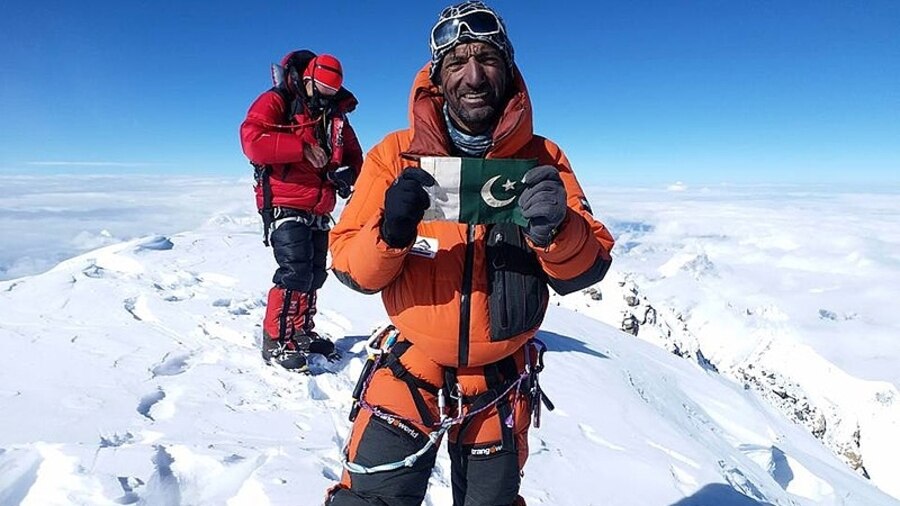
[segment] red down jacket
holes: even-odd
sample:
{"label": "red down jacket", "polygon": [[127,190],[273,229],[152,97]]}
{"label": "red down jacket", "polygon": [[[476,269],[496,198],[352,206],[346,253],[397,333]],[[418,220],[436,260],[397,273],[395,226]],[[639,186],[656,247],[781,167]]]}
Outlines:
{"label": "red down jacket", "polygon": [[[240,130],[242,149],[253,164],[271,166],[270,182],[273,196],[273,206],[280,206],[310,211],[316,214],[330,213],[335,207],[335,188],[326,180],[326,173],[340,166],[350,166],[358,175],[363,159],[362,151],[355,133],[345,116],[355,108],[357,101],[350,92],[342,88],[335,97],[337,101],[336,111],[325,119],[309,117],[305,112],[294,116],[289,125],[285,123],[289,115],[287,111],[290,106],[277,90],[270,90],[259,96],[251,106]],[[343,144],[342,150],[335,149],[331,161],[323,168],[317,169],[306,161],[303,154],[306,144],[317,143],[315,128],[324,128],[331,138],[331,146]],[[256,191],[257,207],[263,208],[262,189],[257,185]]]}

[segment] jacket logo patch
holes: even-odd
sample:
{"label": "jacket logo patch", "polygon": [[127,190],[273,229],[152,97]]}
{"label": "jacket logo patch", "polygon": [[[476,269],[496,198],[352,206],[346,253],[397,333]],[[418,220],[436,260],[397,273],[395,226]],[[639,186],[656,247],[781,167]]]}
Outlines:
{"label": "jacket logo patch", "polygon": [[502,443],[486,447],[478,448],[473,447],[470,452],[470,455],[475,456],[489,456],[501,451],[503,448]]}
{"label": "jacket logo patch", "polygon": [[411,254],[428,258],[435,258],[438,250],[438,242],[436,238],[418,236],[410,251]]}

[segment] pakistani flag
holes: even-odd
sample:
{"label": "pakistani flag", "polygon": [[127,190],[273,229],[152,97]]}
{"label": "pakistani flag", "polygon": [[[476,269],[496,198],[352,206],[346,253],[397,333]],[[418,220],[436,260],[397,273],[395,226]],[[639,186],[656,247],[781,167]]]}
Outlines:
{"label": "pakistani flag", "polygon": [[491,159],[448,157],[422,157],[419,166],[435,178],[437,184],[427,189],[432,201],[424,216],[424,220],[439,220],[475,224],[513,222],[523,226],[527,225],[517,205],[517,200],[524,188],[522,181],[525,173],[536,165],[536,159]]}

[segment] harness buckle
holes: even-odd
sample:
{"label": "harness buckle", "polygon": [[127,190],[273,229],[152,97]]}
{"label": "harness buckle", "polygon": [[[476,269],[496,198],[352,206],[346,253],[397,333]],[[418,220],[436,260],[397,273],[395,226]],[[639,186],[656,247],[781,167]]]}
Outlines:
{"label": "harness buckle", "polygon": [[438,393],[437,400],[440,419],[441,425],[448,419],[448,415],[447,415],[445,410],[446,406],[446,401],[443,387],[437,391]]}
{"label": "harness buckle", "polygon": [[454,386],[455,386],[456,390],[456,394],[454,397],[452,390],[450,390],[450,398],[457,401],[457,412],[456,414],[457,418],[461,418],[463,415],[463,403],[464,397],[462,393],[462,389],[460,383],[456,382]]}
{"label": "harness buckle", "polygon": [[399,331],[391,324],[385,322],[375,329],[366,343],[365,348],[369,357],[372,357],[385,354],[393,345],[399,335]]}
{"label": "harness buckle", "polygon": [[548,411],[552,411],[556,408],[541,388],[539,381],[539,375],[543,370],[545,366],[544,361],[544,354],[548,348],[541,340],[534,338],[530,345],[536,353],[533,363],[530,354],[526,357],[526,371],[528,371],[529,389],[529,394],[534,428],[539,428],[541,423],[542,404],[546,407]]}

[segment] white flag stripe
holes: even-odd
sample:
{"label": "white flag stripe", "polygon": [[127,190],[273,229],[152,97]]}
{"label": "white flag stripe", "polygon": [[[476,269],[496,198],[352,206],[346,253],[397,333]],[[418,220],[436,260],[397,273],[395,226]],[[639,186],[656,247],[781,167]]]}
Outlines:
{"label": "white flag stripe", "polygon": [[434,177],[437,183],[433,186],[426,189],[430,198],[430,207],[425,211],[424,220],[431,221],[438,220],[459,221],[460,213],[460,194],[462,159],[458,157],[421,157],[419,166]]}

